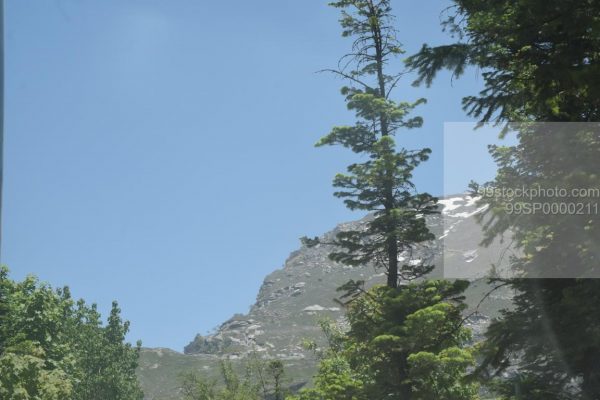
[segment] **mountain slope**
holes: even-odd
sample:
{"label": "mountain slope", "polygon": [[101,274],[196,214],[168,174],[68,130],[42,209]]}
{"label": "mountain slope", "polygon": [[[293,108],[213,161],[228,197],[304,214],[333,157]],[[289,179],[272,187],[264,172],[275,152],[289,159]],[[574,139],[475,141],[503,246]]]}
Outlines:
{"label": "mountain slope", "polygon": [[[185,349],[185,355],[166,349],[143,349],[139,374],[147,399],[164,399],[177,398],[178,374],[189,369],[199,370],[209,375],[218,373],[218,361],[222,358],[237,360],[248,356],[275,357],[283,360],[288,374],[296,385],[309,381],[315,370],[316,361],[313,355],[302,348],[302,341],[307,338],[322,343],[323,337],[317,323],[323,316],[343,323],[343,308],[333,300],[337,297],[336,288],[351,279],[365,281],[368,286],[385,282],[385,273],[370,266],[350,267],[330,261],[327,257],[332,248],[322,245],[312,248],[303,247],[291,253],[283,268],[275,271],[266,277],[248,314],[235,315],[220,326],[214,333],[207,336],[197,335]],[[441,214],[427,217],[428,225],[438,240],[420,248],[410,256],[406,253],[401,260],[408,263],[427,258],[436,265],[432,277],[470,278],[472,283],[466,294],[471,314],[477,306],[479,313],[468,320],[477,338],[482,334],[489,319],[497,314],[498,310],[510,304],[510,292],[497,290],[479,305],[479,302],[490,289],[483,278],[493,263],[498,271],[506,271],[508,245],[497,241],[485,249],[478,246],[482,236],[481,229],[473,217],[484,209],[478,208],[475,199],[461,195],[441,200]],[[368,221],[368,217],[358,221],[341,224],[321,237],[327,240],[341,230],[359,229]]]}

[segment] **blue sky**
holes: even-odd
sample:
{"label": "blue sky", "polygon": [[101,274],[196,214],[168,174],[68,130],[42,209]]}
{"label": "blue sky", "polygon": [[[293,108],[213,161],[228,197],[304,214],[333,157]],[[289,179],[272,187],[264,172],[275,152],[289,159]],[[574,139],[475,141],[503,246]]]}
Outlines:
{"label": "blue sky", "polygon": [[[181,349],[198,333],[205,333],[237,312],[247,312],[265,275],[282,265],[289,253],[299,247],[299,236],[321,234],[343,221],[358,218],[332,196],[331,178],[356,158],[342,149],[315,149],[312,145],[334,125],[352,122],[339,93],[341,80],[314,71],[334,66],[350,43],[339,35],[338,12],[321,1],[262,0],[258,1],[148,0],[39,0],[6,2],[6,101],[3,260],[17,280],[31,272],[55,286],[69,285],[74,295],[96,303],[105,313],[113,299],[119,300],[124,317],[132,321],[131,340],[141,339],[145,345]],[[397,141],[408,148],[428,146],[435,150],[431,160],[416,173],[419,188],[441,195],[443,162],[442,135],[444,121],[469,121],[459,106],[461,97],[478,91],[482,81],[474,69],[455,82],[443,73],[431,89],[411,87],[407,78],[395,93],[398,100],[429,99],[417,112],[425,118],[424,128],[401,133]],[[443,0],[414,2],[395,1],[399,37],[410,55],[424,43],[440,44],[451,40],[440,30],[440,12],[449,4]],[[471,177],[485,179],[493,176],[491,165],[477,164],[471,176],[458,179],[447,191],[460,192]],[[466,153],[483,149],[481,141],[464,141],[455,163],[467,164]],[[390,67],[402,69],[400,61]]]}

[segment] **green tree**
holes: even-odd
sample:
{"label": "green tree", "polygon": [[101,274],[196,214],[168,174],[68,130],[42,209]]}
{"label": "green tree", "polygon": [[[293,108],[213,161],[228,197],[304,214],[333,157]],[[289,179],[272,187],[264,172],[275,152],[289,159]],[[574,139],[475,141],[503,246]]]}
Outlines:
{"label": "green tree", "polygon": [[[559,399],[597,399],[600,392],[600,343],[597,334],[600,330],[600,281],[583,277],[597,276],[600,228],[598,214],[541,216],[537,215],[511,215],[505,206],[514,200],[496,196],[482,199],[490,205],[486,216],[484,244],[510,230],[522,256],[513,258],[511,266],[534,279],[513,279],[506,282],[516,289],[515,308],[504,313],[503,318],[493,323],[488,332],[481,371],[497,374],[511,365],[518,366],[518,373],[505,384],[499,383],[504,398]],[[483,70],[485,88],[479,94],[462,99],[467,114],[486,122],[533,121],[540,122],[594,122],[600,119],[600,33],[597,28],[600,21],[600,4],[596,1],[523,0],[511,1],[456,0],[453,14],[449,15],[446,25],[458,36],[458,42],[447,46],[430,47],[425,45],[419,53],[409,58],[408,64],[419,72],[417,83],[431,84],[438,70],[447,68],[459,76],[470,64]],[[490,149],[498,165],[498,174],[490,186],[502,188],[528,187],[599,188],[598,163],[600,152],[600,141],[597,127],[583,126],[508,124],[506,128],[518,130],[519,145],[515,146],[497,146]],[[564,276],[566,271],[573,279],[540,279],[536,277]],[[594,202],[598,199],[583,199]]]}
{"label": "green tree", "polygon": [[202,377],[194,372],[188,372],[181,377],[181,390],[184,400],[212,400],[216,399],[216,382]]}
{"label": "green tree", "polygon": [[318,371],[314,380],[314,387],[302,390],[294,396],[286,397],[286,400],[323,400],[327,399],[366,400],[363,381],[359,373],[351,367],[347,350],[350,342],[345,334],[335,322],[328,319],[321,319],[319,324],[327,341],[327,345],[323,350],[313,341],[308,341],[303,344],[307,349],[313,351],[320,361]]}
{"label": "green tree", "polygon": [[353,400],[367,400],[363,391],[363,385],[361,380],[352,369],[344,356],[340,355],[331,355],[320,362],[318,372],[315,378],[314,388],[306,389],[301,390],[297,395],[287,397],[286,400],[332,400],[336,399]]}
{"label": "green tree", "polygon": [[[461,313],[464,309],[461,294],[469,283],[462,281],[453,282],[431,280],[416,284],[410,284],[398,290],[377,286],[350,306],[348,317],[351,328],[348,334],[351,341],[350,364],[362,373],[367,398],[414,399],[424,399],[431,394],[431,398],[453,400],[474,399],[477,393],[477,386],[462,381],[466,369],[474,363],[470,350],[464,348],[470,338],[470,332],[462,325],[463,319]],[[430,363],[427,368],[423,368],[426,362]]]}
{"label": "green tree", "polygon": [[[432,267],[424,263],[419,266],[399,265],[399,254],[412,250],[418,244],[433,239],[422,216],[436,211],[435,198],[426,193],[418,194],[412,180],[413,170],[429,157],[430,149],[409,150],[396,148],[394,136],[400,129],[418,127],[422,125],[421,117],[408,118],[409,111],[426,100],[420,99],[414,102],[397,102],[390,98],[402,75],[398,73],[388,74],[386,69],[392,59],[403,53],[393,25],[394,21],[389,1],[357,0],[342,0],[330,4],[342,10],[341,24],[344,36],[353,38],[352,51],[340,60],[340,69],[329,71],[346,79],[350,85],[342,87],[348,109],[355,113],[357,120],[354,125],[334,127],[316,146],[341,145],[365,157],[367,161],[350,165],[346,174],[337,174],[332,184],[339,189],[334,195],[343,199],[346,206],[351,209],[371,212],[373,216],[366,229],[340,232],[332,244],[337,248],[330,255],[331,259],[351,265],[360,265],[371,263],[386,270],[389,287],[397,287],[400,279],[413,279],[430,271]],[[311,239],[303,238],[303,242],[309,246],[319,243],[318,238]]]}
{"label": "green tree", "polygon": [[115,302],[107,325],[103,325],[94,304],[89,308],[82,299],[75,306],[68,288],[56,290],[45,284],[41,284],[33,277],[27,277],[22,283],[9,280],[7,268],[0,269],[0,307],[2,311],[0,329],[0,394],[2,399],[34,399],[113,400],[131,400],[144,398],[135,374],[140,344],[135,349],[124,341],[130,323],[120,321],[120,311]]}
{"label": "green tree", "polygon": [[113,302],[111,312],[104,327],[95,306],[89,308],[80,300],[77,310],[79,314],[74,327],[75,342],[78,346],[78,370],[79,378],[75,387],[76,391],[76,399],[86,400],[97,399],[138,399],[143,397],[135,372],[137,367],[141,343],[137,343],[135,347],[125,341],[125,337],[129,330],[129,321],[123,322],[120,316],[121,311],[117,303]]}
{"label": "green tree", "polygon": [[[424,276],[434,268],[426,262],[399,265],[400,254],[409,253],[434,237],[426,225],[425,215],[437,212],[436,199],[428,194],[419,194],[411,179],[415,168],[429,157],[430,149],[409,150],[396,148],[394,136],[400,129],[418,127],[423,123],[421,117],[407,118],[408,113],[424,99],[412,103],[392,101],[391,95],[403,74],[387,74],[387,67],[394,57],[402,53],[393,24],[390,2],[385,0],[344,0],[330,4],[341,9],[343,34],[354,39],[351,53],[343,57],[339,64],[345,67],[332,72],[350,81],[350,85],[341,89],[349,109],[355,112],[357,119],[356,125],[336,127],[318,142],[317,146],[338,144],[362,155],[367,161],[350,165],[347,174],[338,174],[334,180],[334,186],[341,189],[334,194],[343,199],[347,207],[370,212],[372,216],[365,229],[339,232],[331,244],[334,249],[329,258],[350,265],[374,264],[387,272],[387,285],[364,290],[362,281],[351,281],[339,288],[349,300],[346,304],[350,331],[342,333],[324,324],[330,346],[320,364],[314,388],[302,391],[292,399],[309,400],[416,399],[469,400],[477,397],[477,385],[463,381],[467,368],[475,363],[471,352],[464,348],[470,334],[463,326],[461,293],[467,288],[468,282],[427,281],[399,285]],[[317,238],[304,240],[308,247],[322,242]]]}
{"label": "green tree", "polygon": [[286,392],[284,385],[284,364],[278,360],[269,360],[259,359],[255,353],[254,357],[245,359],[239,366],[244,373],[239,373],[231,362],[227,360],[220,362],[220,380],[212,380],[193,372],[183,375],[181,387],[185,400],[282,400]]}
{"label": "green tree", "polygon": [[283,400],[285,390],[283,386],[283,381],[285,374],[283,362],[279,360],[272,360],[268,362],[267,367],[270,378],[271,377],[273,384],[273,400]]}
{"label": "green tree", "polygon": [[418,283],[412,283],[399,289],[377,286],[357,298],[349,305],[347,316],[350,327],[349,331],[343,332],[331,325],[325,325],[325,331],[330,346],[324,353],[315,382],[315,388],[302,391],[294,399],[302,400],[373,399],[402,399],[471,400],[477,398],[478,386],[464,380],[468,368],[473,366],[475,361],[471,350],[464,347],[470,339],[470,332],[462,324],[463,318],[461,314],[464,308],[461,295],[467,283],[463,281],[454,282],[431,280]]}
{"label": "green tree", "polygon": [[60,400],[71,398],[73,391],[72,384],[63,369],[47,369],[47,356],[40,347],[31,342],[25,342],[17,347],[10,347],[0,355],[0,398],[4,399],[19,400],[37,399],[42,400]]}

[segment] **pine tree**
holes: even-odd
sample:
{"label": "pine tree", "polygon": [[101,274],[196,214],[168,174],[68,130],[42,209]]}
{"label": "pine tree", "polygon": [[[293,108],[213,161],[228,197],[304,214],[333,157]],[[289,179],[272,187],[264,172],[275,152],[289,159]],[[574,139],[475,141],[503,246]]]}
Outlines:
{"label": "pine tree", "polygon": [[[320,363],[319,372],[315,379],[315,388],[303,391],[292,399],[305,400],[427,399],[452,400],[471,400],[477,397],[477,385],[463,381],[467,368],[473,365],[474,359],[470,350],[463,348],[470,336],[463,324],[462,312],[464,308],[462,293],[469,284],[463,280],[454,282],[429,280],[399,284],[399,280],[411,281],[430,272],[434,267],[423,262],[419,265],[399,265],[400,254],[411,251],[433,238],[426,224],[425,215],[436,212],[436,199],[428,194],[418,194],[412,180],[413,170],[430,155],[430,149],[409,150],[396,148],[394,137],[400,129],[418,127],[423,123],[420,117],[409,118],[408,114],[422,99],[412,103],[392,101],[390,96],[403,74],[387,74],[387,65],[402,52],[397,40],[389,1],[338,1],[331,4],[342,10],[343,35],[354,38],[352,52],[341,59],[346,68],[331,71],[348,80],[350,85],[342,89],[349,109],[355,112],[358,121],[352,126],[336,127],[316,145],[341,145],[367,157],[367,161],[350,165],[346,174],[337,174],[333,185],[340,189],[334,194],[343,199],[348,208],[373,213],[364,230],[343,231],[337,234],[334,241],[326,243],[333,246],[332,259],[350,265],[372,264],[385,268],[388,276],[387,285],[362,290],[362,282],[349,282],[338,289],[353,298],[346,305],[349,330],[343,333],[325,324],[330,346]],[[305,244],[314,246],[322,241],[304,238]]]}
{"label": "pine tree", "polygon": [[[489,204],[484,244],[508,230],[513,232],[514,242],[523,255],[512,260],[512,266],[529,276],[559,276],[566,271],[573,274],[574,279],[514,279],[506,281],[517,291],[514,309],[506,310],[502,319],[492,324],[488,331],[481,370],[498,373],[517,361],[518,373],[509,383],[500,385],[505,398],[550,399],[597,399],[600,392],[600,344],[597,333],[600,329],[600,282],[596,279],[580,279],[598,272],[600,221],[597,214],[544,216],[522,215],[517,217],[506,212],[510,199],[495,197],[482,199]],[[597,28],[600,21],[600,4],[596,1],[525,0],[477,1],[456,0],[455,14],[449,16],[446,24],[460,39],[457,43],[438,47],[424,46],[418,54],[409,58],[408,63],[420,73],[417,83],[430,84],[440,69],[447,68],[459,75],[471,64],[483,70],[485,89],[478,95],[466,97],[463,104],[468,114],[486,122],[532,121],[539,122],[592,122],[600,120],[600,34]],[[490,148],[499,168],[492,187],[523,187],[599,188],[600,182],[597,171],[600,152],[598,127],[576,126],[564,131],[560,125],[532,127],[508,124],[518,131],[519,145]],[[584,201],[598,202],[597,198]]]}
{"label": "pine tree", "polygon": [[[415,150],[397,149],[394,137],[400,129],[418,127],[422,125],[421,117],[408,117],[409,111],[426,100],[420,99],[414,102],[397,102],[390,98],[401,77],[402,73],[387,73],[386,68],[393,59],[403,53],[401,46],[397,39],[389,0],[342,0],[330,4],[342,11],[341,24],[344,36],[353,38],[352,51],[340,59],[339,69],[327,70],[347,80],[350,85],[342,87],[348,109],[355,113],[357,120],[353,126],[336,126],[316,146],[340,145],[367,157],[367,161],[350,165],[345,174],[337,174],[332,185],[339,189],[333,195],[343,199],[346,206],[352,210],[361,210],[373,213],[373,219],[368,222],[366,229],[340,232],[332,244],[337,249],[329,256],[334,260],[350,265],[362,265],[368,263],[384,268],[387,274],[387,286],[394,288],[398,286],[399,279],[411,280],[431,271],[432,267],[424,264],[417,266],[399,265],[399,255],[412,249],[418,244],[433,239],[425,223],[424,215],[435,212],[437,199],[426,193],[418,194],[412,180],[413,170],[422,162],[427,160],[431,151],[427,148]],[[316,245],[320,240],[303,238],[305,245]]]}
{"label": "pine tree", "polygon": [[294,400],[339,400],[346,399],[361,400],[374,399],[407,400],[477,400],[478,384],[464,380],[468,368],[472,367],[475,361],[472,349],[464,348],[470,337],[470,331],[464,327],[461,313],[465,308],[461,294],[469,283],[464,281],[425,280],[418,283],[411,283],[399,288],[376,286],[352,302],[348,307],[347,318],[350,328],[347,332],[340,331],[335,325],[325,325],[324,331],[330,345],[320,363],[318,374],[315,378],[315,388],[302,391]]}

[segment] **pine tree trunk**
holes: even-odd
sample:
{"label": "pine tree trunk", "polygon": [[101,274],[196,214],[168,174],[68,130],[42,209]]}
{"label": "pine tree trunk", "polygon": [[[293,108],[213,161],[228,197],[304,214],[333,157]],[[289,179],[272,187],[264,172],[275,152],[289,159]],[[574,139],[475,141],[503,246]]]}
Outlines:
{"label": "pine tree trunk", "polygon": [[[375,59],[377,71],[377,77],[379,89],[379,97],[386,98],[386,84],[383,71],[384,65],[383,45],[381,28],[378,24],[377,12],[375,6],[370,2],[369,9],[374,21],[371,26],[372,33],[375,46]],[[388,263],[387,286],[393,288],[398,287],[398,245],[396,235],[391,233],[395,231],[395,226],[390,226],[388,231],[390,234],[386,243]],[[385,212],[389,217],[394,207],[394,188],[393,175],[394,171],[388,171],[387,176],[388,177],[385,192]],[[388,122],[385,115],[380,115],[380,121],[381,135],[384,137],[389,135],[389,129]]]}
{"label": "pine tree trunk", "polygon": [[395,236],[388,240],[388,245],[387,243],[388,251],[388,261],[389,263],[387,279],[387,286],[395,289],[398,285],[398,249],[397,242]]}

